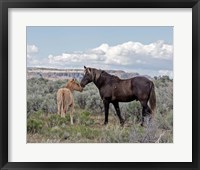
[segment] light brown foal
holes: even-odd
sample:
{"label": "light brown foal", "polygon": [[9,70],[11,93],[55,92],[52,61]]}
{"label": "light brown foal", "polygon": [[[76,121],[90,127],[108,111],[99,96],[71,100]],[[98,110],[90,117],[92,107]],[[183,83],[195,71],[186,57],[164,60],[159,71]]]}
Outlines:
{"label": "light brown foal", "polygon": [[71,124],[73,124],[74,105],[74,99],[73,94],[74,90],[82,92],[83,88],[81,87],[79,83],[78,83],[73,79],[71,80],[69,80],[64,88],[60,88],[57,93],[57,100],[58,114],[62,116],[60,117],[65,117],[66,111],[67,113],[68,108],[70,108],[70,116]]}

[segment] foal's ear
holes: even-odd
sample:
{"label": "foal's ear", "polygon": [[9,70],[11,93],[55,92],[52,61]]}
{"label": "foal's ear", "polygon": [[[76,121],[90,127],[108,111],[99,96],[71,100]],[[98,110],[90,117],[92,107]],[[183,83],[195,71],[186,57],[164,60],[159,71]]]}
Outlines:
{"label": "foal's ear", "polygon": [[84,69],[86,69],[86,66],[84,66]]}

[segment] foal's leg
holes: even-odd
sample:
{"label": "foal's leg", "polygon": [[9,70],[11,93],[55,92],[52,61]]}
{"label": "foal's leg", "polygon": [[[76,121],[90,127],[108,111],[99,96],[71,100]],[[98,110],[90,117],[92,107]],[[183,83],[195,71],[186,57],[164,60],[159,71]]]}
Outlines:
{"label": "foal's leg", "polygon": [[61,109],[61,117],[64,117],[64,104],[63,106],[64,102],[63,104],[63,99],[61,99],[60,107]]}
{"label": "foal's leg", "polygon": [[121,116],[120,108],[119,107],[119,103],[117,102],[113,102],[113,104],[115,108],[115,109],[120,121],[120,124],[123,125],[124,124],[124,120]]}
{"label": "foal's leg", "polygon": [[68,104],[65,105],[63,111],[64,109],[63,113],[63,116],[61,117],[65,117],[68,110]]}
{"label": "foal's leg", "polygon": [[65,117],[65,109],[63,107],[65,106],[61,105],[61,117]]}
{"label": "foal's leg", "polygon": [[71,108],[70,117],[71,125],[73,125],[73,120],[74,108],[74,104],[73,104],[69,107]]}
{"label": "foal's leg", "polygon": [[57,114],[60,115],[61,113],[61,101],[58,100],[57,103],[57,107],[58,111]]}
{"label": "foal's leg", "polygon": [[103,100],[105,113],[105,118],[104,125],[108,124],[108,120],[109,108],[109,101],[107,100]]}
{"label": "foal's leg", "polygon": [[61,117],[63,117],[64,118],[68,109],[68,105],[67,104],[63,102],[63,106],[62,104],[61,108],[62,106],[61,111]]}

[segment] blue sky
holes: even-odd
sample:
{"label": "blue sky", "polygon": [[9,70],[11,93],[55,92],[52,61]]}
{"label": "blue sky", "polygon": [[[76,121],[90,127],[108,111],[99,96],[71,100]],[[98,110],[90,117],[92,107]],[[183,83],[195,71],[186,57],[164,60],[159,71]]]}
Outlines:
{"label": "blue sky", "polygon": [[84,65],[103,69],[117,69],[132,72],[139,72],[140,74],[159,75],[167,74],[173,76],[173,27],[27,27],[27,66],[38,67],[70,68],[83,68]]}

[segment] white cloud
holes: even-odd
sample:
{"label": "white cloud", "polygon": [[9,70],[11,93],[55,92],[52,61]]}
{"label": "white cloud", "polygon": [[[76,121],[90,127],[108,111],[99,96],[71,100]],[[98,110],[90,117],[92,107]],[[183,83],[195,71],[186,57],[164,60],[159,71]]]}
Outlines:
{"label": "white cloud", "polygon": [[39,51],[38,47],[35,45],[27,45],[27,57],[28,59],[32,59],[34,55],[38,53]]}
{"label": "white cloud", "polygon": [[141,64],[146,64],[146,62],[139,59],[138,60],[137,58],[136,63]]}
{"label": "white cloud", "polygon": [[37,46],[35,45],[27,45],[27,57],[29,55],[30,57],[30,55],[38,53],[39,50]]}
{"label": "white cloud", "polygon": [[35,45],[27,45],[27,53],[37,53],[39,50],[37,46]]}
{"label": "white cloud", "polygon": [[122,65],[126,66],[136,64],[144,64],[148,61],[153,59],[154,60],[158,59],[161,60],[172,60],[173,56],[173,46],[168,44],[165,44],[164,41],[159,41],[146,45],[143,44],[139,42],[134,42],[130,41],[114,46],[110,46],[107,44],[102,44],[98,47],[91,49],[87,51],[70,53],[63,53],[60,55],[55,56],[51,55],[48,56],[49,62],[49,63],[53,64],[58,64],[63,65],[66,61],[66,65],[68,63],[86,63],[93,64],[98,62],[99,64],[118,65]]}
{"label": "white cloud", "polygon": [[173,73],[172,69],[173,63],[173,45],[167,44],[163,41],[159,41],[148,44],[144,44],[137,42],[130,41],[124,43],[113,46],[109,46],[108,44],[104,43],[99,46],[95,48],[84,51],[76,51],[69,53],[62,53],[58,55],[54,55],[50,54],[47,58],[42,58],[38,56],[39,52],[39,48],[35,45],[27,45],[27,66],[41,66],[59,68],[83,68],[84,65],[101,69],[113,69],[132,70],[133,72],[137,71],[141,74],[162,75],[168,75],[173,78]]}
{"label": "white cloud", "polygon": [[30,66],[35,66],[36,64],[40,64],[41,63],[40,60],[39,61],[36,57],[39,51],[39,48],[35,45],[29,45],[28,43],[27,48],[27,65]]}

